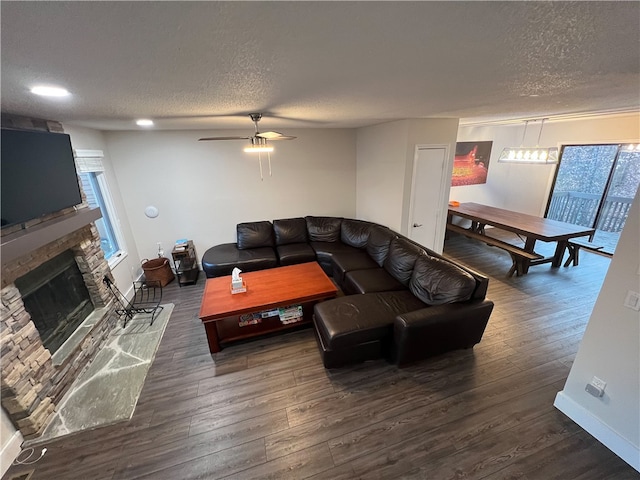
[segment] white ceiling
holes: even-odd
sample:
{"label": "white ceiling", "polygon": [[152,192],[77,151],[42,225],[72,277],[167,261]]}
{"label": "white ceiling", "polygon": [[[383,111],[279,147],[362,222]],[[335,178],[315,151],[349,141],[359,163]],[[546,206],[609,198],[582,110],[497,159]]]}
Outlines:
{"label": "white ceiling", "polygon": [[[1,2],[1,75],[2,111],[108,130],[135,129],[134,118],[153,118],[158,129],[234,128],[251,126],[247,112],[266,112],[262,127],[359,127],[402,118],[456,117],[468,122],[534,118],[593,112],[637,110],[640,106],[640,2],[100,2]],[[40,83],[64,86],[72,93],[71,98],[54,100],[33,96],[27,89]]]}

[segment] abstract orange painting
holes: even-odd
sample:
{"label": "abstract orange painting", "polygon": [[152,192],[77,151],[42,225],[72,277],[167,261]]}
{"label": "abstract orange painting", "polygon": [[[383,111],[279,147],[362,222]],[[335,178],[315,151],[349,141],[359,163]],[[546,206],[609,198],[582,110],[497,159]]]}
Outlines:
{"label": "abstract orange painting", "polygon": [[451,186],[462,186],[486,183],[492,145],[492,141],[480,141],[476,142],[457,142],[456,148]]}

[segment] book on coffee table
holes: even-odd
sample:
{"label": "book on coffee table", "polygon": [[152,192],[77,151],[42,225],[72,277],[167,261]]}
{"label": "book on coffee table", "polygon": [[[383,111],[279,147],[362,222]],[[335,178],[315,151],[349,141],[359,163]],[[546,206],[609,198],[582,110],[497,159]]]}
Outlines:
{"label": "book on coffee table", "polygon": [[293,305],[295,306],[281,307],[278,309],[280,321],[285,324],[295,323],[303,319],[303,310],[302,305]]}
{"label": "book on coffee table", "polygon": [[247,314],[239,315],[238,326],[242,327],[250,325],[254,325],[258,324],[262,322],[262,316],[258,313],[251,313]]}

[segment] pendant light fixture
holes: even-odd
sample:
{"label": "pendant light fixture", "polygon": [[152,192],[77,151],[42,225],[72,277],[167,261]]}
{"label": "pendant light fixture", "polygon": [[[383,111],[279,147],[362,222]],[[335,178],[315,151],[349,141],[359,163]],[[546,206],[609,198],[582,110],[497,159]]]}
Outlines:
{"label": "pendant light fixture", "polygon": [[251,144],[244,148],[244,152],[249,153],[271,153],[275,150],[273,147],[267,144],[267,139],[262,137],[255,136],[250,138]]}
{"label": "pendant light fixture", "polygon": [[520,147],[510,147],[504,148],[497,162],[506,163],[517,163],[540,164],[556,164],[558,161],[558,147],[540,147],[539,145],[544,123],[546,119],[542,119],[537,141],[535,147],[524,148],[524,142],[529,121],[525,121],[525,126],[522,141]]}
{"label": "pendant light fixture", "polygon": [[244,152],[249,153],[257,153],[259,162],[261,181],[263,181],[262,154],[265,153],[267,154],[269,169],[269,176],[272,176],[271,161],[270,154],[274,151],[273,147],[267,144],[267,139],[261,137],[255,136],[250,139],[252,143],[244,148]]}

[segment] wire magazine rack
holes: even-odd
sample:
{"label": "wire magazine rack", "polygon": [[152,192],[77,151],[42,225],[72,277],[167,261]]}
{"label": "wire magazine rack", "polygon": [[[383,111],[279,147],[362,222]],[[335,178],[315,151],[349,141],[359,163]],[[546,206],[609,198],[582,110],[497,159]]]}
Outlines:
{"label": "wire magazine rack", "polygon": [[111,292],[119,306],[115,311],[123,320],[123,328],[125,328],[128,321],[132,319],[135,315],[140,313],[151,314],[151,326],[164,307],[160,305],[162,298],[162,287],[159,282],[133,282],[134,294],[131,300],[127,299],[114,284],[112,280],[107,276],[102,279]]}

